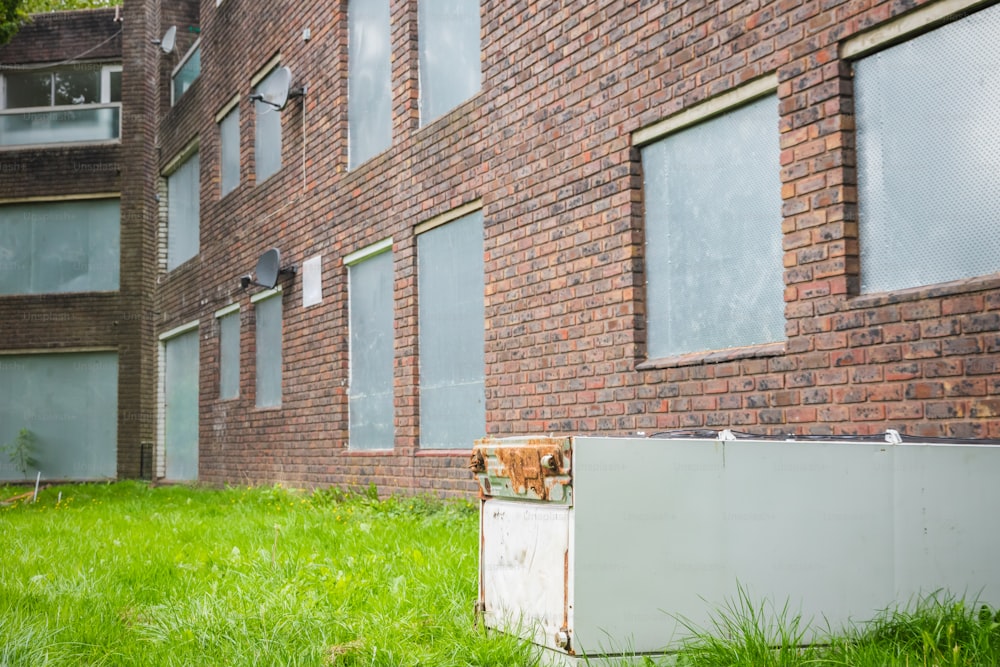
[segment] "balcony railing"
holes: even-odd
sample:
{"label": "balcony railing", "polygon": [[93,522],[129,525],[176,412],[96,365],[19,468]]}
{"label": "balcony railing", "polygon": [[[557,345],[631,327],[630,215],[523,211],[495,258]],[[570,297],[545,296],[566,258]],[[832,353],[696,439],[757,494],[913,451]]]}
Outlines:
{"label": "balcony railing", "polygon": [[97,143],[117,141],[120,137],[121,113],[121,103],[47,107],[37,107],[0,110],[0,147],[81,143]]}

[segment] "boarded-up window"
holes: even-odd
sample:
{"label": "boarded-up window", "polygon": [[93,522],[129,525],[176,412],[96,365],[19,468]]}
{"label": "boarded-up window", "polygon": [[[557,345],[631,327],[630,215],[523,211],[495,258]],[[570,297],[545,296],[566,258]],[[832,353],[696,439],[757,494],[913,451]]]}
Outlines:
{"label": "boarded-up window", "polygon": [[[280,170],[282,163],[282,144],[281,111],[268,103],[259,100],[254,102],[255,116],[255,152],[254,156],[255,164],[256,182],[261,183]],[[258,90],[268,89],[273,86],[273,79],[279,70],[275,69],[258,85]]]}
{"label": "boarded-up window", "polygon": [[168,201],[167,258],[167,269],[172,270],[200,252],[200,170],[199,155],[197,151],[172,173],[167,176]]}
{"label": "boarded-up window", "polygon": [[196,480],[198,476],[199,410],[199,335],[197,329],[164,340],[164,441],[165,475],[168,480],[185,481]]}
{"label": "boarded-up window", "polygon": [[388,449],[393,447],[393,353],[394,349],[393,306],[393,256],[391,252],[383,252],[349,265],[350,374],[349,397],[350,449]]}
{"label": "boarded-up window", "polygon": [[282,395],[282,297],[279,291],[255,302],[256,328],[256,407],[276,407],[281,405]]}
{"label": "boarded-up window", "polygon": [[476,93],[481,85],[480,33],[481,25],[479,0],[419,0],[418,8],[420,98],[420,112],[421,124],[426,124],[445,113]]}
{"label": "boarded-up window", "polygon": [[472,441],[485,435],[484,342],[484,281],[482,212],[476,212],[418,235],[418,271],[420,378],[420,447],[425,448],[472,448]]}
{"label": "boarded-up window", "polygon": [[6,205],[0,207],[0,294],[36,294],[117,290],[119,286],[119,268],[120,208],[118,199],[102,199]]}
{"label": "boarded-up window", "polygon": [[646,247],[648,354],[652,358],[771,342],[784,339],[784,318],[780,175],[777,102],[769,96],[669,135],[642,148],[646,212]]}
{"label": "boarded-up window", "polygon": [[349,42],[348,103],[349,167],[353,168],[388,148],[391,144],[392,126],[390,19],[389,0],[350,0],[348,4],[348,38]]}
{"label": "boarded-up window", "polygon": [[71,479],[75,480],[113,478],[117,476],[118,358],[115,352],[14,355],[0,355],[0,443],[13,443],[22,427],[28,429],[34,437],[36,465],[24,471],[5,454],[0,457],[0,480],[34,478],[38,470],[45,479]]}
{"label": "boarded-up window", "polygon": [[238,105],[228,113],[219,124],[221,147],[221,195],[224,196],[234,189],[240,182],[240,160],[241,156],[240,143],[240,119]]}
{"label": "boarded-up window", "polygon": [[1000,136],[997,132],[997,111],[1000,107],[1000,38],[1000,6],[993,6],[854,62],[857,141],[861,292],[868,293],[916,287],[989,274],[1000,270],[1000,194],[997,188],[1000,160]]}
{"label": "boarded-up window", "polygon": [[240,360],[240,313],[237,309],[218,318],[220,355],[219,364],[220,374],[219,383],[220,389],[219,398],[224,399],[237,398],[239,394]]}

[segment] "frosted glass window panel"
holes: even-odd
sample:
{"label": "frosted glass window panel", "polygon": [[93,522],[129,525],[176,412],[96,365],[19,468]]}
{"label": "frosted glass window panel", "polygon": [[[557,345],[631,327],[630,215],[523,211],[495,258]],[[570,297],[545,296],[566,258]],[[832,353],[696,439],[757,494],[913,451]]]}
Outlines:
{"label": "frosted glass window panel", "polygon": [[256,303],[256,407],[277,407],[281,405],[282,389],[282,294],[278,293]]}
{"label": "frosted glass window panel", "polygon": [[349,150],[349,167],[353,168],[387,149],[391,145],[392,129],[390,15],[388,0],[350,0],[348,5],[349,57],[348,88]]}
{"label": "frosted glass window panel", "polygon": [[485,436],[484,281],[482,212],[477,212],[418,235],[418,273],[420,384],[420,447],[470,449],[474,440]]}
{"label": "frosted glass window panel", "polygon": [[117,290],[119,286],[120,250],[120,208],[118,199],[103,199],[6,205],[0,207],[0,294],[42,294]]}
{"label": "frosted glass window panel", "polygon": [[54,105],[71,105],[99,103],[101,99],[100,85],[101,81],[101,70],[90,65],[90,69],[73,69],[59,70],[54,73]]}
{"label": "frosted glass window panel", "polygon": [[220,399],[231,399],[239,396],[240,361],[240,311],[235,311],[219,318],[220,372]]}
{"label": "frosted glass window panel", "polygon": [[[281,111],[261,101],[254,101],[255,115],[255,152],[256,180],[259,184],[280,170],[282,163],[282,144]],[[278,69],[274,69],[262,82],[259,87],[264,87],[275,76]]]}
{"label": "frosted glass window panel", "polygon": [[198,254],[200,249],[200,169],[199,154],[195,153],[175,171],[167,177],[168,193],[167,269],[171,270]]}
{"label": "frosted glass window panel", "polygon": [[421,124],[426,124],[473,96],[481,88],[481,47],[480,42],[481,24],[479,0],[418,0],[418,22]]}
{"label": "frosted glass window panel", "polygon": [[224,196],[235,188],[240,183],[240,160],[241,156],[240,137],[240,124],[239,109],[237,105],[224,118],[220,123],[221,155],[221,195]]}
{"label": "frosted glass window panel", "polygon": [[165,364],[164,419],[164,450],[167,480],[184,481],[196,480],[198,475],[199,407],[199,334],[197,329],[167,340],[164,345]]}
{"label": "frosted glass window panel", "polygon": [[862,59],[854,64],[857,140],[861,292],[868,293],[916,287],[989,274],[1000,270],[1000,199],[996,180],[1000,163],[1000,137],[995,126],[1000,105],[1000,39],[1000,7],[996,5]]}
{"label": "frosted glass window panel", "polygon": [[39,144],[80,143],[112,141],[117,140],[120,135],[120,107],[61,108],[51,111],[7,112],[0,114],[0,146],[19,146]]}
{"label": "frosted glass window panel", "polygon": [[183,95],[190,87],[200,74],[200,46],[197,46],[178,71],[173,75],[173,102],[175,105]]}
{"label": "frosted glass window panel", "polygon": [[351,449],[365,450],[378,449],[390,449],[394,446],[393,391],[394,329],[393,322],[393,256],[391,252],[385,252],[349,266],[350,373],[349,392],[349,444]]}
{"label": "frosted glass window panel", "polygon": [[27,428],[35,437],[37,466],[25,474],[6,456],[0,456],[0,480],[33,479],[39,470],[46,479],[92,480],[113,478],[117,476],[118,362],[115,352],[90,352],[86,353],[44,354],[0,356],[0,443],[14,442],[21,428]]}
{"label": "frosted glass window panel", "polygon": [[22,72],[12,71],[4,73],[5,93],[4,108],[9,109],[51,106],[52,102],[52,72]]}
{"label": "frosted glass window panel", "polygon": [[646,248],[648,355],[653,358],[772,342],[784,339],[783,265],[782,261],[780,177],[777,100],[767,97],[668,136],[642,149],[646,211]]}

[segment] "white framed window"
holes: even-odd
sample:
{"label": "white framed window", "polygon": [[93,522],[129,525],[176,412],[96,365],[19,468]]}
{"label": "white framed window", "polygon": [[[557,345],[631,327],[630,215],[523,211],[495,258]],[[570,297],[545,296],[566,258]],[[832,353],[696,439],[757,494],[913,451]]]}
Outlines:
{"label": "white framed window", "polygon": [[216,312],[219,335],[219,398],[224,400],[233,399],[239,397],[241,316],[239,304],[234,304]]}
{"label": "white framed window", "polygon": [[[255,177],[258,185],[279,171],[282,165],[282,140],[281,111],[273,106],[262,101],[254,101],[255,119]],[[266,86],[276,74],[278,61],[274,61],[273,67],[267,75],[263,77],[253,85],[260,87]]]}
{"label": "white framed window", "polygon": [[[986,232],[1000,225],[1000,196],[997,189],[997,169],[1000,141],[996,129],[996,116],[1000,103],[1000,78],[996,75],[1000,54],[1000,5],[993,5],[874,53],[869,53],[853,62],[858,175],[858,221],[861,293],[872,293],[911,288],[987,275],[1000,270],[1000,236]],[[923,11],[905,17],[916,26]],[[898,39],[898,28],[890,37]]]}
{"label": "white framed window", "polygon": [[256,331],[256,354],[255,405],[259,408],[269,408],[280,407],[282,399],[282,296],[280,288],[255,294],[251,299],[255,309]]}
{"label": "white framed window", "polygon": [[171,76],[171,104],[175,105],[200,75],[200,37],[195,42],[174,69]]}
{"label": "white framed window", "polygon": [[418,0],[419,84],[420,125],[425,125],[444,114],[479,91],[481,86],[481,21],[479,0]]}
{"label": "white framed window", "polygon": [[349,339],[349,448],[355,450],[392,449],[394,445],[393,374],[394,344],[393,295],[393,259],[391,238],[345,257],[348,273]]}
{"label": "white framed window", "polygon": [[239,185],[240,179],[240,163],[241,157],[240,134],[240,115],[238,103],[228,110],[218,122],[219,127],[221,160],[220,169],[220,196],[224,197]]}
{"label": "white framed window", "polygon": [[72,66],[6,71],[0,75],[0,147],[53,144],[117,142],[120,136],[121,64],[86,63]]}
{"label": "white framed window", "polygon": [[167,271],[172,270],[198,254],[200,250],[200,168],[199,153],[196,146],[192,155],[184,158],[182,162],[166,176],[167,186]]}
{"label": "white framed window", "polygon": [[417,226],[419,346],[419,369],[420,447],[427,449],[471,449],[474,440],[485,436],[485,333],[483,216],[481,210],[475,210],[443,224],[423,228]]}
{"label": "white framed window", "polygon": [[784,313],[780,175],[777,101],[773,93],[752,101],[740,100],[739,104],[707,119],[692,116],[693,123],[674,129],[661,138],[641,147],[645,203],[646,251],[647,354],[652,359],[784,340]]}
{"label": "white framed window", "polygon": [[120,269],[120,199],[114,198],[64,200],[0,205],[0,295],[64,293],[118,290]]}
{"label": "white framed window", "polygon": [[392,138],[391,43],[389,0],[348,0],[348,146],[349,168],[354,168],[390,147]]}

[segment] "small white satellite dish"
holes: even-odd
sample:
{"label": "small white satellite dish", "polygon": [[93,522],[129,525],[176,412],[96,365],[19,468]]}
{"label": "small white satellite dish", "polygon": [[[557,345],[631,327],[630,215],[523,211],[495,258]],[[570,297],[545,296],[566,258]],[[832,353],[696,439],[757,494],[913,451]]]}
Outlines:
{"label": "small white satellite dish", "polygon": [[176,33],[177,29],[176,26],[171,26],[166,31],[161,39],[157,40],[153,40],[153,43],[158,44],[163,52],[167,54],[171,53],[174,49],[176,44]]}
{"label": "small white satellite dish", "polygon": [[264,253],[258,261],[254,272],[256,277],[256,284],[270,289],[275,287],[280,270],[280,251],[276,248],[271,248]]}
{"label": "small white satellite dish", "polygon": [[284,109],[289,99],[303,96],[306,88],[291,89],[292,73],[289,67],[285,66],[278,69],[260,84],[249,99],[266,104],[278,110]]}

